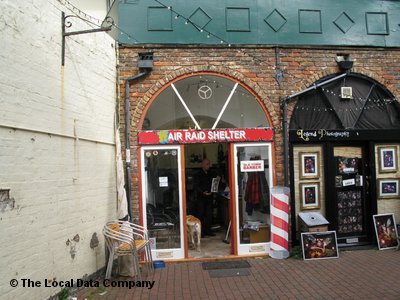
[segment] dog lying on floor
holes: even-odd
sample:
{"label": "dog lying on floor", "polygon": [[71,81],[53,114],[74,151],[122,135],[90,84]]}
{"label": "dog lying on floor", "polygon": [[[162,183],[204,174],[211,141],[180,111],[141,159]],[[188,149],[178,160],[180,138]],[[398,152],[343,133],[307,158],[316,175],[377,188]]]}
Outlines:
{"label": "dog lying on floor", "polygon": [[187,215],[186,220],[187,225],[187,229],[189,245],[191,247],[199,252],[201,251],[200,245],[201,233],[201,221],[197,218],[191,215]]}

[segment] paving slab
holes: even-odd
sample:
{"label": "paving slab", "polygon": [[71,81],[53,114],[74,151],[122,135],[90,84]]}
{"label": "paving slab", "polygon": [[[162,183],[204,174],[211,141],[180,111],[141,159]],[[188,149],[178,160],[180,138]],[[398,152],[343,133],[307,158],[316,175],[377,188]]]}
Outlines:
{"label": "paving slab", "polygon": [[[165,268],[143,275],[142,281],[155,282],[150,289],[149,283],[137,283],[135,278],[120,277],[113,279],[115,283],[134,281],[136,286],[131,286],[96,288],[87,288],[79,290],[72,296],[79,300],[84,299],[205,299],[348,299],[400,299],[400,251],[392,250],[371,250],[340,251],[339,258],[312,260],[306,260],[291,258],[281,260],[270,258],[251,258],[247,259],[250,265],[247,276],[225,276],[215,277],[211,276],[208,270],[204,270],[201,261],[167,263]],[[103,278],[97,279],[102,282]]]}

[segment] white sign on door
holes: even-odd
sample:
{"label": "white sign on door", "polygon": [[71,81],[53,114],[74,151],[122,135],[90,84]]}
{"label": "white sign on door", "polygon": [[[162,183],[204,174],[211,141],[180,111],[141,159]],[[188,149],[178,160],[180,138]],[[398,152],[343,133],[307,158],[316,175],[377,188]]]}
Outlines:
{"label": "white sign on door", "polygon": [[241,172],[257,172],[264,171],[264,161],[262,160],[252,160],[248,161],[242,161],[240,162]]}

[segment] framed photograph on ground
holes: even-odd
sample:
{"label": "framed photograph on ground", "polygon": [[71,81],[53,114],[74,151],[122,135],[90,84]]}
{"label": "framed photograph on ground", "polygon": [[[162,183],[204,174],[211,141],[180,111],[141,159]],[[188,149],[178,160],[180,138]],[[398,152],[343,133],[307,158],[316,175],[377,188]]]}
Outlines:
{"label": "framed photograph on ground", "polygon": [[314,182],[310,183],[300,183],[301,204],[301,208],[302,210],[311,209],[316,209],[320,208],[320,187],[319,182]]}
{"label": "framed photograph on ground", "polygon": [[400,179],[389,179],[384,178],[386,179],[378,179],[378,197],[381,198],[396,198],[400,197],[399,187],[400,181]]}
{"label": "framed photograph on ground", "polygon": [[379,167],[379,172],[382,173],[386,173],[397,172],[397,147],[395,146],[388,146],[386,147],[378,147]]}
{"label": "framed photograph on ground", "polygon": [[299,154],[300,166],[300,178],[303,179],[308,179],[319,178],[319,154],[318,152],[310,153],[300,152]]}
{"label": "framed photograph on ground", "polygon": [[327,231],[325,232],[306,232],[301,233],[301,237],[303,256],[303,260],[319,259],[339,258],[337,243],[336,231]]}
{"label": "framed photograph on ground", "polygon": [[380,214],[376,215],[373,215],[373,219],[374,223],[378,246],[379,250],[396,248],[398,245],[397,232],[397,228],[394,216],[394,214]]}

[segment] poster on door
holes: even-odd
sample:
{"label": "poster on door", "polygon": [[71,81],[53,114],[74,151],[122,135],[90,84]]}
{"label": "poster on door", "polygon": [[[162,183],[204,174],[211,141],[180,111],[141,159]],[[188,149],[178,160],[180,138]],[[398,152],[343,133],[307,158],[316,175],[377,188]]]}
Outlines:
{"label": "poster on door", "polygon": [[363,230],[363,218],[362,199],[362,195],[361,191],[357,190],[352,190],[348,191],[340,191],[337,193],[338,219],[338,233],[344,234],[353,233],[361,233]]}

